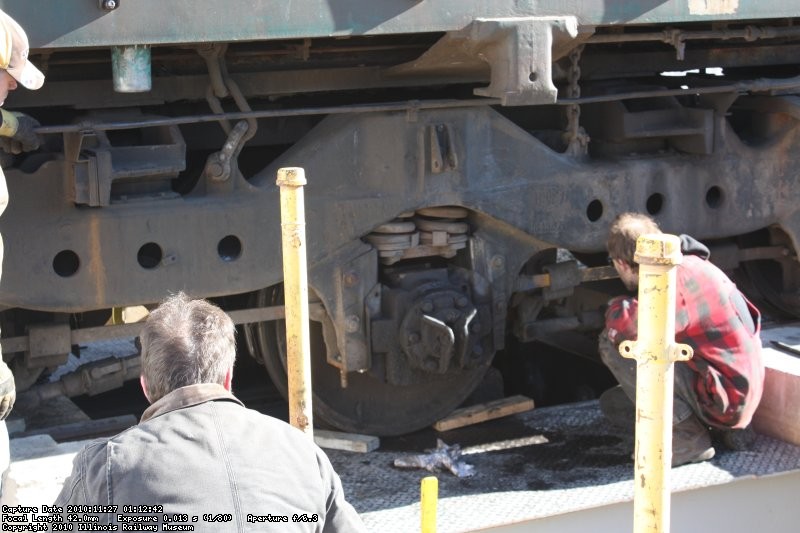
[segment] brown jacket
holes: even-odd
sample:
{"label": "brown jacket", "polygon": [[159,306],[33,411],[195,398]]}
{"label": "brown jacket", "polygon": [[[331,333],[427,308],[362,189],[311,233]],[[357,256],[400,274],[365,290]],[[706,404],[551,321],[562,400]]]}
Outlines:
{"label": "brown jacket", "polygon": [[[70,505],[116,505],[116,508],[90,508],[102,523],[121,524],[133,515],[151,515],[157,519],[159,532],[165,515],[173,522],[195,526],[193,531],[365,532],[363,523],[351,505],[345,501],[340,480],[323,451],[298,430],[281,421],[245,408],[235,397],[218,384],[200,384],[177,389],[151,405],[145,412],[140,423],[112,438],[92,442],[76,456],[72,472],[55,503],[62,508],[66,519]],[[131,509],[124,506],[156,506]]]}

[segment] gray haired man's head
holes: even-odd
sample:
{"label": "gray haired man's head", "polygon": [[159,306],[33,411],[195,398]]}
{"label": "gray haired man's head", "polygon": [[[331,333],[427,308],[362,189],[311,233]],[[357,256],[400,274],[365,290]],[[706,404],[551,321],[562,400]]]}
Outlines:
{"label": "gray haired man's head", "polygon": [[224,385],[228,371],[232,369],[236,353],[234,324],[228,315],[218,307],[205,300],[199,299],[192,300],[182,292],[169,297],[151,312],[140,334],[142,373],[149,401],[154,402],[170,392],[184,386],[205,383],[215,383]]}

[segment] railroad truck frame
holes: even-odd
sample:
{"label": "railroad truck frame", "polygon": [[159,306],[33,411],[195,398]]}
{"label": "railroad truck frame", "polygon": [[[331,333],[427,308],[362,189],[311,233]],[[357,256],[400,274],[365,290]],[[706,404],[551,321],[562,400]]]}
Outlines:
{"label": "railroad truck frame", "polygon": [[[621,289],[603,251],[608,225],[622,211],[650,213],[667,232],[690,233],[710,245],[713,257],[762,305],[793,316],[799,313],[800,149],[800,8],[788,1],[720,0],[596,0],[574,1],[382,0],[378,2],[169,0],[5,0],[0,5],[28,30],[32,59],[48,78],[41,91],[16,90],[5,106],[38,118],[44,143],[38,151],[2,159],[11,201],[0,222],[6,250],[0,293],[4,358],[11,363],[20,389],[32,388],[80,342],[134,333],[130,326],[106,326],[114,308],[158,303],[171,290],[214,299],[243,324],[239,343],[266,366],[279,389],[286,390],[277,168],[297,165],[305,169],[309,275],[312,297],[314,407],[318,420],[346,430],[388,435],[419,429],[449,412],[473,391],[499,351],[507,357],[537,357],[520,347],[535,339],[573,351],[590,351],[608,297]],[[87,374],[85,388],[108,379],[114,369]]]}

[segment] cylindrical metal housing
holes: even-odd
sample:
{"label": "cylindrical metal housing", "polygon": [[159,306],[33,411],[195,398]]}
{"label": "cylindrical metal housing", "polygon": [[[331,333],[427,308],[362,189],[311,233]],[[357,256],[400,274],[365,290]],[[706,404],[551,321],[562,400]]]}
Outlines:
{"label": "cylindrical metal housing", "polygon": [[151,48],[146,45],[135,45],[112,47],[112,71],[114,90],[121,93],[149,92],[152,87],[151,64]]}

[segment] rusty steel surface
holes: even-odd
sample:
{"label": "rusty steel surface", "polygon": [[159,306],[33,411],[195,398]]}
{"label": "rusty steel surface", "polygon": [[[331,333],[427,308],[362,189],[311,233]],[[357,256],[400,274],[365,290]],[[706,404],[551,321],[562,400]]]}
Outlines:
{"label": "rusty steel surface", "polygon": [[[419,112],[420,120],[410,123],[404,113],[330,117],[247,183],[241,176],[226,181],[227,194],[178,198],[168,195],[145,202],[123,200],[105,209],[88,212],[58,200],[63,192],[49,187],[69,171],[61,161],[46,162],[33,176],[14,169],[5,171],[12,200],[0,222],[7,249],[28,250],[6,260],[0,291],[3,303],[41,309],[68,311],[159,301],[171,287],[182,286],[210,296],[255,290],[281,281],[279,246],[279,222],[277,208],[277,192],[271,181],[278,167],[304,164],[308,177],[309,274],[312,286],[323,287],[331,262],[361,254],[352,243],[393,216],[423,205],[459,205],[480,210],[506,227],[486,227],[499,254],[506,256],[506,291],[512,292],[518,270],[536,248],[536,240],[509,232],[512,227],[562,248],[600,252],[613,213],[645,210],[648,199],[656,192],[666,199],[658,222],[675,233],[688,232],[701,239],[712,239],[754,231],[779,222],[796,243],[800,237],[799,189],[792,185],[800,165],[795,147],[800,127],[793,124],[781,132],[778,141],[762,146],[746,146],[721,122],[716,152],[704,158],[684,154],[579,163],[564,158],[491,109]],[[436,124],[449,124],[458,139],[469,139],[474,149],[458,144],[459,167],[437,175],[428,174],[426,157],[408,158],[420,135]],[[32,286],[29,275],[51,266],[56,251],[73,249],[83,266],[70,276],[48,275]],[[218,243],[229,234],[241,240],[243,253],[235,261],[227,261],[218,253]],[[152,240],[164,255],[148,269],[136,263],[136,250]],[[723,202],[709,206],[707,190],[724,190]],[[592,221],[591,206],[600,204],[602,217]],[[38,247],[28,247],[29,235],[37,234]],[[51,198],[42,210],[43,193]]]}
{"label": "rusty steel surface", "polygon": [[[521,366],[542,364],[526,344],[539,342],[596,358],[594,342],[607,299],[623,289],[607,275],[604,242],[611,220],[623,211],[647,212],[669,233],[689,233],[721,251],[720,260],[752,298],[787,315],[800,316],[800,199],[798,25],[800,10],[794,3],[714,0],[381,1],[237,2],[234,7],[219,0],[63,0],[4,0],[0,5],[26,27],[32,46],[31,60],[45,72],[48,82],[38,91],[13,91],[5,106],[32,115],[41,125],[42,147],[25,155],[0,154],[11,200],[0,222],[6,249],[0,296],[3,343],[22,390],[31,384],[83,335],[114,335],[102,327],[117,307],[154,304],[175,290],[210,298],[232,313],[284,304],[276,170],[299,165],[306,169],[309,298],[320,311],[311,326],[316,415],[342,430],[393,436],[424,427],[465,399],[499,358]],[[286,382],[286,337],[278,314],[242,326],[245,345],[278,385]],[[540,377],[539,391],[563,374],[563,367]],[[116,76],[134,63],[138,74],[120,86]],[[141,47],[128,65],[119,54]]]}

